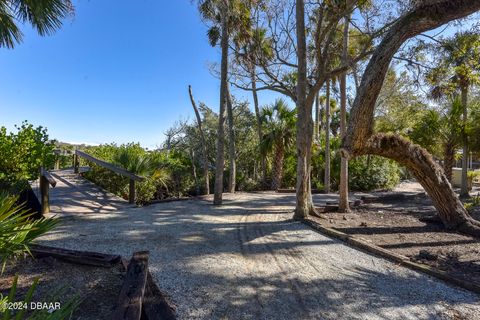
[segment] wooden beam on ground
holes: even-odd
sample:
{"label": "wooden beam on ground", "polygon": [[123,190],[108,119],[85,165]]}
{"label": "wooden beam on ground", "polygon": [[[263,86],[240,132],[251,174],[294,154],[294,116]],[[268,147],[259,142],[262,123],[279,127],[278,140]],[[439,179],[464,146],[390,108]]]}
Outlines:
{"label": "wooden beam on ground", "polygon": [[142,181],[146,178],[132,173],[122,168],[116,166],[112,164],[96,158],[86,153],[76,149],[75,153],[76,155],[92,162],[98,165],[108,169],[116,173],[131,179],[135,181]]}
{"label": "wooden beam on ground", "polygon": [[119,262],[121,258],[119,255],[112,255],[99,253],[95,252],[81,251],[65,249],[34,244],[30,246],[30,250],[33,256],[37,258],[48,257],[52,257],[61,260],[69,262],[87,265],[106,267],[111,267]]}
{"label": "wooden beam on ground", "polygon": [[143,300],[143,315],[142,320],[145,318],[145,320],[175,320],[176,318],[175,309],[169,301],[165,297],[155,282],[150,272],[148,272],[144,299]]}
{"label": "wooden beam on ground", "polygon": [[326,227],[319,223],[311,219],[304,219],[302,222],[317,231],[330,237],[339,239],[354,247],[358,248],[381,257],[385,258],[414,270],[422,272],[443,280],[449,283],[474,292],[476,293],[480,293],[480,285],[470,281],[466,281],[460,278],[453,276],[442,270],[423,264],[413,262],[407,257],[376,245],[353,235],[347,234],[332,228]]}
{"label": "wooden beam on ground", "polygon": [[140,320],[142,315],[142,305],[145,293],[145,289],[147,281],[148,267],[148,261],[149,251],[141,251],[139,252],[135,252],[128,266],[125,280],[121,290],[117,306],[112,318],[116,320]]}

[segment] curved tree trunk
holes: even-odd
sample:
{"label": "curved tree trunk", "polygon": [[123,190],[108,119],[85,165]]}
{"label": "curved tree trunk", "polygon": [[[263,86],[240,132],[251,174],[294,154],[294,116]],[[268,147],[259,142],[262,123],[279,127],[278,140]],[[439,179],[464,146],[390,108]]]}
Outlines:
{"label": "curved tree trunk", "polygon": [[284,156],[285,152],[283,144],[279,143],[277,143],[275,149],[275,154],[274,165],[272,175],[272,182],[271,186],[272,190],[277,190],[282,187],[281,186],[282,179],[283,175],[283,166]]}
{"label": "curved tree trunk", "polygon": [[426,0],[419,3],[414,9],[398,19],[391,27],[375,50],[366,68],[351,111],[347,134],[342,142],[342,155],[348,157],[371,153],[381,155],[395,160],[407,166],[417,178],[432,199],[439,215],[446,227],[453,228],[465,233],[480,236],[480,223],[470,217],[454,192],[444,173],[425,150],[397,136],[376,135],[372,137],[375,104],[382,86],[390,63],[394,55],[405,41],[419,34],[436,28],[450,21],[461,18],[480,10],[480,0]]}
{"label": "curved tree trunk", "polygon": [[218,205],[222,204],[223,185],[223,181],[225,160],[224,156],[225,140],[225,135],[224,131],[225,127],[225,117],[227,86],[228,60],[228,39],[229,41],[227,26],[227,8],[224,8],[222,13],[221,58],[221,74],[220,97],[219,120],[217,134],[217,150],[215,174],[214,199],[212,204]]}
{"label": "curved tree trunk", "polygon": [[426,150],[398,135],[376,134],[369,139],[365,147],[359,154],[372,154],[382,156],[394,160],[408,168],[430,196],[440,218],[446,227],[450,229],[455,229],[467,233],[480,236],[480,222],[473,219],[465,209],[462,203],[452,190],[450,183],[444,173],[442,168],[434,161],[432,157]]}
{"label": "curved tree trunk", "polygon": [[310,214],[315,214],[311,193],[310,178],[311,167],[310,169],[313,130],[312,111],[312,104],[307,103],[307,91],[308,87],[307,76],[307,52],[304,13],[304,0],[296,0],[296,18],[297,48],[298,64],[297,97],[296,105],[297,107],[297,140],[296,144],[297,148],[296,201],[296,206],[294,215],[294,219],[304,219]]}
{"label": "curved tree trunk", "polygon": [[228,125],[229,147],[229,176],[228,193],[235,193],[236,183],[236,155],[235,138],[234,125],[233,106],[230,91],[227,85],[227,109]]}
{"label": "curved tree trunk", "polygon": [[452,169],[454,165],[455,161],[455,144],[451,141],[447,141],[444,145],[443,147],[444,151],[444,158],[443,167],[445,175],[447,179],[451,184],[452,180]]}
{"label": "curved tree trunk", "polygon": [[196,117],[202,145],[202,149],[204,178],[204,193],[208,195],[210,193],[209,182],[209,170],[208,157],[207,146],[205,136],[203,130],[201,117],[195,102],[190,84],[189,86],[189,94],[190,98]]}
{"label": "curved tree trunk", "polygon": [[324,189],[325,193],[330,193],[330,170],[331,166],[330,153],[330,120],[331,116],[330,101],[330,80],[326,80],[326,91],[325,114],[326,112],[325,121],[325,129],[326,133],[325,146],[325,168],[324,185]]}
{"label": "curved tree trunk", "polygon": [[[338,211],[342,213],[349,212],[350,210],[349,206],[348,189],[348,159],[342,156],[341,159],[340,182],[339,185],[339,204]],[[341,74],[340,83],[341,106],[340,109],[340,135],[343,139],[346,133],[346,106],[347,102],[346,85],[347,87],[346,81],[347,73],[346,71]],[[343,65],[347,65],[348,61],[348,54],[349,30],[349,26],[350,20],[349,16],[345,16],[344,21],[343,39],[342,58]]]}

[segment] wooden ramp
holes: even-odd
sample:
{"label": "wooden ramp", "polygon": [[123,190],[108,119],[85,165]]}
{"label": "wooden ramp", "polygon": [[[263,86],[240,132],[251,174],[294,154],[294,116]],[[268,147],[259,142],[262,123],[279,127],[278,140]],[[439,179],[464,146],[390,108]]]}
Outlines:
{"label": "wooden ramp", "polygon": [[72,168],[64,170],[50,171],[51,174],[57,182],[56,187],[50,189],[50,213],[46,216],[64,216],[82,214],[102,214],[115,212],[120,209],[124,209],[134,207],[134,205],[130,204],[125,200],[102,189],[79,175],[74,173]]}

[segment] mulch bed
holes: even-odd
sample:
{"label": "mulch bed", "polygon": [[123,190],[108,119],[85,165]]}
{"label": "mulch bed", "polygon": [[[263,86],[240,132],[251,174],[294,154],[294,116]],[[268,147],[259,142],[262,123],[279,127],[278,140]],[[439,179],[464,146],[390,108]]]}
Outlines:
{"label": "mulch bed", "polygon": [[[118,298],[118,294],[122,287],[125,275],[125,269],[120,263],[109,268],[76,264],[66,262],[50,257],[36,259],[29,256],[17,260],[13,263],[8,264],[4,273],[0,278],[0,291],[4,296],[8,295],[15,275],[19,274],[17,296],[16,301],[21,301],[32,284],[35,278],[39,277],[40,279],[34,295],[32,301],[43,302],[59,302],[63,305],[77,295],[82,301],[74,313],[72,319],[111,319]],[[51,298],[52,293],[61,290],[63,293],[57,297]]]}
{"label": "mulch bed", "polygon": [[93,252],[79,251],[36,245],[32,245],[31,251],[34,257],[26,255],[8,263],[6,268],[0,278],[0,294],[7,297],[17,274],[18,280],[15,301],[22,302],[37,277],[39,281],[31,301],[44,303],[48,305],[57,304],[64,305],[68,302],[74,300],[79,301],[79,305],[73,313],[72,319],[100,319],[151,320],[156,319],[175,320],[175,308],[156,284],[148,268],[148,251],[135,252],[129,261],[117,255],[111,255]]}
{"label": "mulch bed", "polygon": [[[430,200],[423,193],[409,196],[386,196],[375,199],[370,203],[365,203],[354,208],[351,213],[344,214],[335,212],[326,212],[322,214],[323,218],[311,218],[323,226],[337,230],[388,250],[396,254],[405,256],[414,262],[427,265],[442,271],[451,276],[480,285],[480,239],[453,232],[446,231],[438,218]],[[475,208],[471,216],[480,220],[480,208]]]}

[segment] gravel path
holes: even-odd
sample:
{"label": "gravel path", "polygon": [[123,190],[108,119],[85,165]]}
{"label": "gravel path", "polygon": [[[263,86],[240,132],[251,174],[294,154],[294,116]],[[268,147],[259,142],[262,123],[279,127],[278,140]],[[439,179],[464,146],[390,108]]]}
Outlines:
{"label": "gravel path", "polygon": [[[121,254],[128,258],[134,250],[151,250],[150,267],[161,288],[177,306],[179,319],[480,319],[480,296],[449,286],[443,282],[349,247],[336,240],[324,236],[299,223],[290,220],[295,195],[267,193],[225,195],[225,206],[213,207],[210,202],[197,200],[165,203],[139,208],[130,206],[120,199],[98,191],[90,184],[66,172],[61,172],[56,175],[61,181],[52,192],[52,214],[58,214],[63,221],[61,226],[41,239],[43,243],[69,248]],[[333,199],[324,195],[315,195],[316,203]]]}

